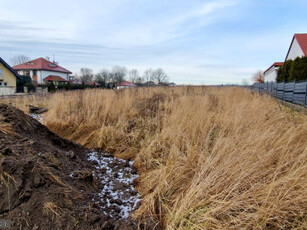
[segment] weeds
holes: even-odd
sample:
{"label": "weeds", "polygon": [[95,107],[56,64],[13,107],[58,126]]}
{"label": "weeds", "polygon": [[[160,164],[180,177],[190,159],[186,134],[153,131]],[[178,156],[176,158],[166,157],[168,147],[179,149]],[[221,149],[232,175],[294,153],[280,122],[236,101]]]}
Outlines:
{"label": "weeds", "polygon": [[133,158],[140,174],[137,187],[143,196],[142,204],[133,216],[140,219],[153,216],[161,220],[165,229],[239,229],[244,228],[295,229],[304,229],[307,224],[307,148],[306,144],[307,134],[307,117],[300,114],[291,115],[272,98],[242,89],[235,88],[177,87],[175,88],[141,88],[117,92],[109,90],[90,90],[60,93],[56,93],[46,102],[50,110],[44,117],[44,123],[58,134],[91,148],[101,148],[123,158]]}

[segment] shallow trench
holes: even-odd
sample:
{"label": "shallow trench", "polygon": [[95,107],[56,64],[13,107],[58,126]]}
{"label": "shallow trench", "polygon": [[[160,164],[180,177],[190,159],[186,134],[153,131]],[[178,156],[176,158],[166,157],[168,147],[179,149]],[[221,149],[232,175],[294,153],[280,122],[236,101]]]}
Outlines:
{"label": "shallow trench", "polygon": [[[103,214],[115,219],[127,219],[132,211],[136,209],[140,201],[140,194],[134,189],[134,180],[138,177],[137,170],[133,166],[133,160],[126,160],[115,158],[112,154],[104,152],[100,150],[90,150],[87,154],[87,160],[95,165],[95,169],[92,173],[96,180],[101,182],[99,186],[100,192],[91,200],[99,206]],[[31,113],[30,116],[42,123],[43,119],[43,114],[35,114]],[[74,177],[73,172],[69,177]]]}
{"label": "shallow trench", "polygon": [[95,169],[93,172],[94,177],[99,181],[101,181],[101,190],[93,200],[95,202],[100,206],[101,210],[104,214],[116,219],[124,219],[128,218],[130,213],[136,209],[138,204],[140,201],[140,194],[135,190],[134,185],[134,181],[138,176],[136,169],[133,166],[133,160],[128,160],[118,159],[112,156],[111,154],[93,150],[88,153],[88,160],[94,164],[95,164]]}

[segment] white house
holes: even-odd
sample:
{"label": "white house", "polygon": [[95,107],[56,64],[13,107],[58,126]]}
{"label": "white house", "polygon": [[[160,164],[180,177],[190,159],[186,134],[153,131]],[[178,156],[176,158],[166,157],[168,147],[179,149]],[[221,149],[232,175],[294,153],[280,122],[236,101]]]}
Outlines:
{"label": "white house", "polygon": [[[294,34],[294,35],[289,48],[286,56],[285,61],[289,60],[293,60],[298,57],[302,57],[307,56],[307,34]],[[265,81],[267,82],[274,81],[275,83],[278,71],[278,70],[283,64],[283,62],[276,62],[268,68],[264,73]]]}
{"label": "white house", "polygon": [[283,65],[283,62],[277,62],[273,63],[265,72],[264,70],[264,78],[266,82],[275,82],[276,80],[279,68]]}
{"label": "white house", "polygon": [[123,82],[119,84],[118,83],[117,89],[132,88],[138,87],[133,83],[128,81],[124,81],[126,82]]}
{"label": "white house", "polygon": [[33,81],[39,84],[42,84],[47,82],[51,79],[56,79],[60,81],[61,82],[65,82],[69,80],[69,76],[72,72],[60,66],[59,66],[57,62],[52,62],[43,58],[40,58],[30,61],[24,63],[13,67],[14,70],[18,72],[19,75],[23,75],[30,76]]}
{"label": "white house", "polygon": [[302,57],[307,56],[307,34],[294,34],[293,38],[286,56],[285,60],[293,60],[297,57]]}

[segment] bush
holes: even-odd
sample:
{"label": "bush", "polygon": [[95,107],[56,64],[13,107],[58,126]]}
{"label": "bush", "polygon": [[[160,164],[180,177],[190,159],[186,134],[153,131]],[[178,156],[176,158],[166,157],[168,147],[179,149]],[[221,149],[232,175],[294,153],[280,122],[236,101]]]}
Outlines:
{"label": "bush", "polygon": [[298,57],[294,60],[289,60],[285,62],[283,66],[279,69],[277,78],[277,82],[283,82],[298,81],[307,80],[307,57],[304,57],[300,58]]}

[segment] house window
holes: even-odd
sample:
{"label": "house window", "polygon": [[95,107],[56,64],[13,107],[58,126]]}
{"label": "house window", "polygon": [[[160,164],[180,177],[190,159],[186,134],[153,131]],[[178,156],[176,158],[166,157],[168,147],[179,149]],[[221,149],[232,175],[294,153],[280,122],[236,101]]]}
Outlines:
{"label": "house window", "polygon": [[2,68],[0,68],[0,78],[2,75]]}
{"label": "house window", "polygon": [[6,82],[5,81],[4,86],[8,86],[8,83]]}
{"label": "house window", "polygon": [[2,82],[0,82],[0,86],[2,86]]}

